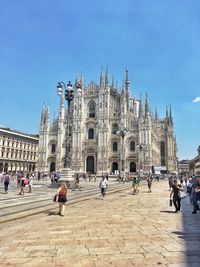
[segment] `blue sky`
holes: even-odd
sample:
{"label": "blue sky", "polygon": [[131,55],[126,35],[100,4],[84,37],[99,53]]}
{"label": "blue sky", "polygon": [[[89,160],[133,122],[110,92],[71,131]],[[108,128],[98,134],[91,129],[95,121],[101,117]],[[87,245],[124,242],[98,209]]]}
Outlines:
{"label": "blue sky", "polygon": [[103,0],[99,1],[85,0],[76,0],[72,1],[62,0],[0,0],[0,94],[1,98],[0,111],[0,125],[5,126],[28,133],[39,133],[40,114],[43,103],[49,103],[52,116],[57,110],[59,100],[56,94],[56,85],[59,80],[66,81],[70,80],[74,81],[77,72],[83,71],[86,84],[93,80],[99,82],[100,65],[109,66],[110,79],[114,74],[120,85],[125,75],[125,68],[128,67],[131,84],[131,94],[139,97],[140,91],[144,97],[146,91],[149,95],[152,109],[157,106],[160,117],[164,117],[166,105],[171,105],[174,119],[180,159],[193,157],[197,155],[197,147],[200,143],[200,101],[192,102],[196,97],[200,97],[200,22],[199,18],[200,10],[200,1],[196,0],[123,0]]}

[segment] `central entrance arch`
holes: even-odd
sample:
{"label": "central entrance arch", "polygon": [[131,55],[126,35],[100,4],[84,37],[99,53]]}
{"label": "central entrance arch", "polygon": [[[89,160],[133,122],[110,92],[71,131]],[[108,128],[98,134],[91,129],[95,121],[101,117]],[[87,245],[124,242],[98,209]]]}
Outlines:
{"label": "central entrance arch", "polygon": [[55,170],[55,162],[51,162],[50,165],[50,172],[56,171]]}
{"label": "central entrance arch", "polygon": [[115,171],[118,171],[118,163],[117,162],[113,162],[112,165],[112,173],[114,173],[115,175]]}
{"label": "central entrance arch", "polygon": [[86,162],[86,171],[92,173],[90,174],[94,174],[94,157],[92,156],[88,156]]}

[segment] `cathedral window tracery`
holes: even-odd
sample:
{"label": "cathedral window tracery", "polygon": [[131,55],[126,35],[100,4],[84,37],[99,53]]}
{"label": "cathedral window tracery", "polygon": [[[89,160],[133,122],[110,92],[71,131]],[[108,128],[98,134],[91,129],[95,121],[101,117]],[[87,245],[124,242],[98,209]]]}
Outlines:
{"label": "cathedral window tracery", "polygon": [[96,107],[96,103],[94,101],[90,101],[88,105],[89,107],[89,116],[90,118],[94,118],[95,117]]}

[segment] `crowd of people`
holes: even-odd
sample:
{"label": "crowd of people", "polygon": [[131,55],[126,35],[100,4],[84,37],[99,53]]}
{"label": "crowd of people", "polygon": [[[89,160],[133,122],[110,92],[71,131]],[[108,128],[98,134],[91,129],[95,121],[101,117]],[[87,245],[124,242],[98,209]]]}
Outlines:
{"label": "crowd of people", "polygon": [[22,172],[18,171],[16,172],[8,172],[0,173],[0,182],[4,184],[4,188],[5,194],[8,194],[9,188],[11,184],[12,183],[16,183],[16,187],[19,188],[19,193],[20,195],[24,195],[25,191],[24,189],[26,188],[28,189],[27,193],[32,193],[33,191],[33,184],[34,180],[38,180],[38,181],[47,177],[48,177],[48,174],[44,172],[40,173],[41,172]]}
{"label": "crowd of people", "polygon": [[[175,209],[175,213],[180,212],[181,206],[181,201],[184,197],[189,196],[193,214],[196,214],[199,209],[200,211],[200,176],[182,176],[178,177],[174,175],[170,176],[165,176],[169,183],[170,199],[170,203],[174,205]],[[42,172],[6,172],[4,173],[0,173],[0,180],[4,185],[4,190],[6,195],[8,193],[10,184],[16,181],[16,185],[19,190],[19,195],[24,195],[25,191],[25,188],[27,188],[26,192],[31,193],[33,192],[33,184],[34,180],[39,180],[43,179],[47,177],[51,179],[51,183],[57,183],[61,175],[57,172],[48,173]],[[131,176],[127,173],[120,179],[118,181],[128,182],[132,181],[133,195],[139,194],[140,190],[140,184],[141,180],[146,181],[148,193],[152,193],[152,187],[153,181],[159,181],[161,177],[154,175],[150,174],[146,176],[140,177],[140,175]],[[81,191],[80,180],[87,182],[87,181],[91,182],[92,181],[97,182],[97,177],[96,173],[92,175],[89,173],[75,173],[74,178],[74,189],[77,188]],[[66,184],[61,183],[57,193],[59,205],[59,213],[62,217],[64,213],[64,206],[67,200],[67,188]],[[108,188],[108,174],[106,174],[101,176],[99,186],[101,194],[103,201],[105,198],[106,192]],[[64,195],[64,197],[60,197],[60,195]]]}
{"label": "crowd of people", "polygon": [[190,198],[190,202],[192,209],[192,214],[196,214],[199,209],[200,211],[200,176],[197,176],[193,175],[191,176],[180,176],[179,178],[175,176],[170,176],[169,179],[169,184],[170,198],[175,208],[176,213],[180,211],[181,207],[181,200],[187,196]]}

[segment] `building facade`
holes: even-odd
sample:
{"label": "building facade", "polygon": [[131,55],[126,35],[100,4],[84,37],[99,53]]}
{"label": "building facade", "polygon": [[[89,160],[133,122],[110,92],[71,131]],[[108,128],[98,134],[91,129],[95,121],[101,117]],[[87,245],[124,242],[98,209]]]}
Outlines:
{"label": "building facade", "polygon": [[0,172],[15,171],[34,171],[36,166],[37,159],[38,153],[38,146],[39,140],[38,136],[34,135],[30,135],[18,132],[19,131],[14,131],[8,128],[0,128]]}
{"label": "building facade", "polygon": [[[63,167],[66,157],[66,145],[70,144],[68,155],[70,159],[70,165],[73,170],[77,172],[87,172],[100,174],[105,173],[113,174],[121,171],[123,167],[126,172],[134,173],[142,170],[144,172],[152,172],[154,166],[166,166],[167,172],[173,172],[177,171],[177,147],[174,132],[174,128],[171,110],[166,110],[166,117],[162,119],[158,118],[157,110],[152,115],[148,95],[146,95],[145,103],[143,106],[141,95],[140,99],[132,98],[130,94],[130,83],[127,69],[126,71],[125,80],[120,91],[113,78],[111,85],[109,82],[108,69],[106,69],[105,80],[103,72],[101,68],[100,81],[99,86],[93,81],[86,86],[83,81],[83,77],[76,79],[74,89],[74,98],[70,106],[69,115],[64,103],[65,92],[63,91],[60,97],[60,101],[58,117],[55,117],[51,125],[49,117],[49,107],[45,106],[42,111],[41,117],[39,138],[38,162],[37,167],[39,171],[60,171]],[[80,85],[82,89],[80,94],[77,89]],[[120,135],[120,131],[124,133],[124,136]]]}
{"label": "building facade", "polygon": [[197,150],[198,154],[195,158],[191,159],[189,163],[190,169],[191,174],[196,174],[194,175],[200,176],[200,147],[199,145]]}
{"label": "building facade", "polygon": [[181,160],[180,162],[179,160],[178,171],[179,175],[185,175],[190,174],[189,161],[190,160]]}

